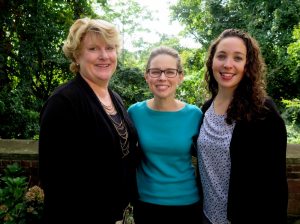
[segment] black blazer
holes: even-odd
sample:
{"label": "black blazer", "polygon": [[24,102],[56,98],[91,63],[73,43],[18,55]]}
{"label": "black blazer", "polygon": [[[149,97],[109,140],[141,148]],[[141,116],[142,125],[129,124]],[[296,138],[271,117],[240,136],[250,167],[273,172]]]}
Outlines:
{"label": "black blazer", "polygon": [[[269,109],[265,119],[248,122],[242,121],[237,122],[234,129],[230,145],[231,167],[228,201],[227,215],[232,224],[283,224],[287,222],[287,211],[288,195],[286,171],[286,156],[287,136],[285,123],[278,112],[275,105],[272,100],[268,98],[264,105]],[[212,98],[203,105],[202,110],[205,116],[206,111],[212,103]]]}
{"label": "black blazer", "polygon": [[135,129],[119,96],[114,92],[109,90],[111,97],[118,112],[124,119],[127,125],[130,144],[130,153],[123,158],[120,147],[119,137],[109,118],[92,90],[82,77],[78,74],[73,80],[57,89],[45,104],[41,112],[39,148],[39,173],[42,187],[45,192],[45,208],[44,223],[113,223],[117,220],[122,219],[123,210],[130,200],[135,199],[137,194],[135,175],[135,155],[137,140],[137,135]]}

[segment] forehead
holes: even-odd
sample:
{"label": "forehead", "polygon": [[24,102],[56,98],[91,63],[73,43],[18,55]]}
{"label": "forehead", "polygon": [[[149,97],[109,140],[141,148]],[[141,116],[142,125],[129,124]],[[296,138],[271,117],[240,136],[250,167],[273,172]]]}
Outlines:
{"label": "forehead", "polygon": [[88,34],[87,32],[83,38],[82,42],[86,43],[103,44],[107,44],[105,40],[100,33],[96,32],[88,32]]}
{"label": "forehead", "polygon": [[153,66],[155,65],[158,66],[176,66],[177,62],[176,58],[175,58],[172,56],[165,54],[162,54],[158,55],[152,58],[151,62],[149,63]]}
{"label": "forehead", "polygon": [[216,51],[216,53],[221,52],[240,53],[246,55],[247,50],[244,42],[241,38],[235,37],[229,37],[222,39],[217,46]]}

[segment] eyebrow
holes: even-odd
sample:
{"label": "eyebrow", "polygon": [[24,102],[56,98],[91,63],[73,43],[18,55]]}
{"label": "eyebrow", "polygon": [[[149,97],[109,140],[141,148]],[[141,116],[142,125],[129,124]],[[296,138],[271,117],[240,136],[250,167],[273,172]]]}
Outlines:
{"label": "eyebrow", "polygon": [[[217,54],[223,53],[221,54],[227,54],[227,52],[225,51],[216,51],[216,55]],[[232,53],[236,54],[245,55],[247,55],[241,52],[236,51]]]}
{"label": "eyebrow", "polygon": [[177,70],[177,68],[172,68],[168,67],[164,69],[163,69],[156,67],[152,67],[154,68],[148,68],[151,69],[166,70],[171,69],[173,70]]}

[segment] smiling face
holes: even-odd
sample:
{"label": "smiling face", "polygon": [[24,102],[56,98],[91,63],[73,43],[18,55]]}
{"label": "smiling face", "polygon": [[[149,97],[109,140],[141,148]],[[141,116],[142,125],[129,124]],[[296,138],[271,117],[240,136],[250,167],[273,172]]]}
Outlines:
{"label": "smiling face", "polygon": [[103,40],[105,39],[99,38],[98,34],[92,32],[88,32],[84,37],[82,41],[79,55],[76,60],[80,67],[79,73],[85,78],[94,83],[105,82],[103,83],[108,83],[112,75],[115,71],[117,66],[117,51],[115,46],[110,45]]}
{"label": "smiling face", "polygon": [[219,90],[224,88],[234,90],[238,85],[242,79],[245,73],[245,69],[247,50],[243,40],[237,37],[227,37],[220,41],[216,49],[215,54],[213,58],[212,69],[214,77],[218,84]]}
{"label": "smiling face", "polygon": [[[151,91],[154,95],[155,98],[166,99],[176,98],[175,97],[177,85],[179,85],[183,78],[183,74],[181,73],[177,73],[176,77],[169,78],[165,76],[165,73],[162,73],[159,77],[155,78],[151,77],[148,71],[145,75],[146,82],[147,82]],[[151,69],[155,69],[154,68],[162,70],[171,69],[178,69],[177,61],[176,58],[166,54],[162,54],[155,56],[151,61],[149,65],[150,70]]]}

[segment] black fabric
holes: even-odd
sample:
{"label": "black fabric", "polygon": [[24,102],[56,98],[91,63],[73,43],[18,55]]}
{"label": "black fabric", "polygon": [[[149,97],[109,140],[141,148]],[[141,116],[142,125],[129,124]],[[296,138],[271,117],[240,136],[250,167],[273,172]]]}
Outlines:
{"label": "black fabric", "polygon": [[191,205],[183,206],[167,206],[159,205],[138,201],[134,209],[134,214],[135,224],[193,224],[202,224],[202,207],[200,202]]}
{"label": "black fabric", "polygon": [[[269,97],[264,104],[268,109],[265,119],[248,122],[244,121],[236,123],[233,133],[230,145],[231,167],[228,202],[228,218],[232,224],[249,223],[268,224],[283,224],[287,222],[287,212],[288,194],[286,172],[286,151],[287,137],[286,128],[283,120],[277,110],[275,105]],[[212,103],[212,99],[203,105],[202,110],[205,116],[206,111]]]}
{"label": "black fabric", "polygon": [[113,223],[117,220],[122,219],[123,210],[130,201],[137,199],[137,190],[135,176],[137,134],[133,125],[128,116],[121,99],[115,92],[109,90],[112,99],[120,116],[124,118],[128,127],[130,146],[130,154],[123,158],[120,147],[119,137],[109,118],[92,90],[79,74],[73,80],[58,88],[48,100],[41,111],[39,150],[39,174],[42,187],[45,192],[45,211],[43,223]]}

